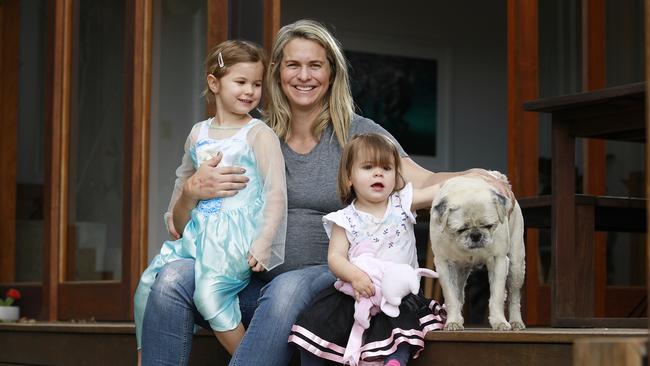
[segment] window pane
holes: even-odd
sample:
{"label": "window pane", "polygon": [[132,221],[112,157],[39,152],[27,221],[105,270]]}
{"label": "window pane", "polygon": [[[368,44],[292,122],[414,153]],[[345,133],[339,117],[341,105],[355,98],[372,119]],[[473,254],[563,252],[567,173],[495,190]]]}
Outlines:
{"label": "window pane", "polygon": [[68,245],[66,253],[66,280],[119,280],[121,276],[124,158],[124,97],[125,84],[124,71],[125,59],[124,28],[125,10],[123,2],[110,0],[80,0],[75,3],[75,20],[73,53],[70,140],[68,219]]}
{"label": "window pane", "polygon": [[[607,0],[606,48],[606,77],[607,87],[645,81],[644,71],[644,2],[640,0],[617,1]],[[606,141],[606,194],[616,196],[645,197],[645,145],[641,143]],[[630,286],[645,286],[645,242],[646,235],[637,233],[607,233],[607,280],[609,285]]]}
{"label": "window pane", "polygon": [[205,86],[204,61],[206,54],[206,22],[207,10],[206,1],[170,1],[154,1],[153,22],[153,33],[150,143],[149,214],[149,235],[148,254],[149,260],[159,252],[162,242],[169,238],[161,217],[167,209],[174,183],[176,167],[180,164],[185,141],[193,124],[205,118],[205,101],[201,94]]}
{"label": "window pane", "polygon": [[20,28],[18,114],[16,181],[16,237],[15,282],[40,282],[42,278],[42,258],[44,238],[43,204],[44,200],[44,103],[45,77],[44,79],[46,44],[45,32],[46,24],[46,2],[37,0],[20,1]]}

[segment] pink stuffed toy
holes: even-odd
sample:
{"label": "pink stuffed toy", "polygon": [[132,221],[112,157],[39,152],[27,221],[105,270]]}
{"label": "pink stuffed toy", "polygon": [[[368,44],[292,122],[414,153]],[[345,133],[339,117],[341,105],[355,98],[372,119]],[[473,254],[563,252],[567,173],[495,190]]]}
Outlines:
{"label": "pink stuffed toy", "polygon": [[[359,244],[350,250],[349,254],[350,262],[364,271],[371,279],[375,287],[375,295],[369,298],[361,297],[355,303],[355,321],[348,342],[343,359],[353,365],[359,364],[361,340],[363,331],[369,327],[371,316],[377,314],[380,310],[390,317],[397,317],[402,298],[410,293],[417,294],[419,290],[421,276],[437,278],[438,274],[434,271],[422,268],[416,269],[407,264],[396,263],[376,258],[375,253],[371,246]],[[338,290],[350,296],[354,296],[354,290],[350,284],[341,280],[337,280],[334,285]]]}

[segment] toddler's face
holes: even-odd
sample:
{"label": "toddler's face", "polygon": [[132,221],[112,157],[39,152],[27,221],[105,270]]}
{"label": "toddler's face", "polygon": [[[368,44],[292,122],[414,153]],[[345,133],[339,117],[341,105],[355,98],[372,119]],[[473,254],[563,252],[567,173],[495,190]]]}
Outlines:
{"label": "toddler's face", "polygon": [[396,183],[396,171],[394,163],[383,165],[363,158],[356,160],[352,167],[350,180],[358,200],[361,200],[373,203],[377,203],[385,201],[394,190]]}

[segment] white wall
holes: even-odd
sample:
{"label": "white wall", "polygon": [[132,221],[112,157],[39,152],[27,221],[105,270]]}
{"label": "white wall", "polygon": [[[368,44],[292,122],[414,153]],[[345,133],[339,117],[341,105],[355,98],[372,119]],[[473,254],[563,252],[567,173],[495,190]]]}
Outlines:
{"label": "white wall", "polygon": [[[326,1],[283,0],[281,21],[283,25],[302,18],[312,18],[332,26],[337,36],[344,46],[355,43],[358,35],[363,35],[372,40],[377,53],[383,53],[381,41],[392,47],[397,43],[403,48],[412,45],[413,50],[407,50],[407,54],[427,53],[432,51],[417,48],[431,47],[435,53],[444,54],[449,63],[449,75],[443,75],[449,83],[440,93],[447,92],[449,127],[448,155],[447,163],[442,169],[459,170],[474,166],[507,171],[507,96],[506,1],[459,1],[425,0],[398,2],[386,0]],[[417,161],[431,169],[440,169],[438,165],[417,157]]]}

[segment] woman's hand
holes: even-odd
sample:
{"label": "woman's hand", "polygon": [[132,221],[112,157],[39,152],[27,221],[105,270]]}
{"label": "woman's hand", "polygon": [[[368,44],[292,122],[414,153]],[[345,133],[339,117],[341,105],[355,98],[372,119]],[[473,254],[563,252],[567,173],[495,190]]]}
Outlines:
{"label": "woman's hand", "polygon": [[243,175],[245,169],[233,166],[223,167],[218,166],[222,158],[222,154],[220,151],[216,156],[211,159],[204,162],[199,168],[185,183],[183,187],[183,194],[195,201],[221,197],[229,197],[238,193],[241,189],[245,188],[248,181],[247,177]]}
{"label": "woman's hand", "polygon": [[183,229],[190,218],[190,212],[197,204],[198,200],[203,200],[221,197],[229,197],[237,194],[239,190],[243,189],[248,181],[247,177],[242,174],[246,171],[239,167],[222,167],[218,166],[222,158],[222,154],[220,151],[216,156],[211,159],[204,162],[193,175],[188,178],[183,185],[182,192],[179,198],[176,202],[173,208],[173,227]]}
{"label": "woman's hand", "polygon": [[350,283],[354,290],[354,296],[357,301],[362,297],[368,298],[375,295],[375,288],[373,283],[368,275],[364,272],[360,270],[361,273],[353,278]]}
{"label": "woman's hand", "polygon": [[466,176],[471,177],[476,177],[480,178],[484,180],[497,190],[503,195],[512,201],[516,200],[506,176],[498,172],[492,173],[483,169],[475,168],[467,171]]}

